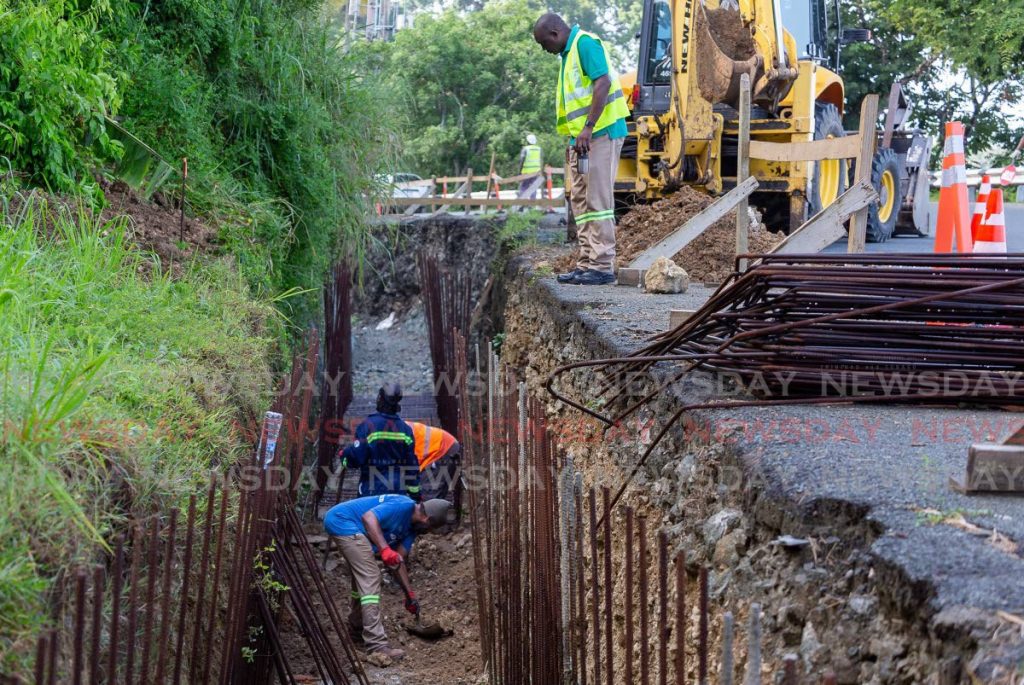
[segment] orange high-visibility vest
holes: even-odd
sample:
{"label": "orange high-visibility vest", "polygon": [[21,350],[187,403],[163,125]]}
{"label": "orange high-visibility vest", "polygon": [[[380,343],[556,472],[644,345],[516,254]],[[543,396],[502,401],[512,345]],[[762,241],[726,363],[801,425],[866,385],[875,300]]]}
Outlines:
{"label": "orange high-visibility vest", "polygon": [[408,425],[412,428],[414,437],[414,448],[419,464],[420,472],[445,455],[456,442],[455,437],[441,428],[415,422],[407,421]]}

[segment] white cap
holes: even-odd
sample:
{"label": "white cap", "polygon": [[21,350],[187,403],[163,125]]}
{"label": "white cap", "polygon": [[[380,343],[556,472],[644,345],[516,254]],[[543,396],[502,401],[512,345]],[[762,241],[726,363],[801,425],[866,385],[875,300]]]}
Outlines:
{"label": "white cap", "polygon": [[537,139],[535,135],[531,133],[530,133],[526,135],[526,140],[529,145],[536,145],[537,143]]}

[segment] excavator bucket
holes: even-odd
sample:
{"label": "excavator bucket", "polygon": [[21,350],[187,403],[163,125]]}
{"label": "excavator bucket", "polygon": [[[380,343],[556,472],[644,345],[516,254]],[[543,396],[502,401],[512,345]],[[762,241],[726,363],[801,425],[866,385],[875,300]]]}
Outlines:
{"label": "excavator bucket", "polygon": [[698,86],[702,96],[712,104],[723,103],[734,106],[738,103],[740,80],[743,73],[749,74],[753,84],[763,71],[763,58],[757,54],[755,45],[749,30],[744,24],[739,11],[724,9],[708,9],[699,3],[696,21],[696,53]]}

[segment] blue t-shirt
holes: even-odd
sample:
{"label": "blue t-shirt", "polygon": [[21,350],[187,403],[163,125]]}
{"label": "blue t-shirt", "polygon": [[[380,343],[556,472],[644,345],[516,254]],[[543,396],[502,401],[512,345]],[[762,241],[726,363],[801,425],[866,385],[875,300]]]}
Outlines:
{"label": "blue t-shirt", "polygon": [[339,536],[366,535],[366,530],[361,519],[364,514],[371,510],[377,518],[386,540],[390,546],[400,542],[407,552],[411,551],[415,536],[411,528],[411,517],[416,503],[405,495],[386,494],[358,498],[337,504],[328,511],[324,519],[324,528],[331,535]]}
{"label": "blue t-shirt", "polygon": [[[588,36],[582,36],[578,43],[581,65],[585,74],[593,81],[609,73],[609,66],[605,57],[604,51],[599,42]],[[594,138],[606,135],[611,139],[625,138],[628,131],[625,119],[620,118],[610,125],[594,131],[592,135]],[[561,67],[564,73],[565,64],[570,48],[580,29],[578,25],[572,28],[564,50],[561,54]],[[575,143],[575,138],[571,138],[570,144]]]}

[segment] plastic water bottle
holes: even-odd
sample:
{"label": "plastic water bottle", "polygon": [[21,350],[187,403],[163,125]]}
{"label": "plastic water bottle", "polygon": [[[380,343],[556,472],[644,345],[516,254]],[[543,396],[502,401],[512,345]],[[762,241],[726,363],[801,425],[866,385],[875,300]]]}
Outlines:
{"label": "plastic water bottle", "polygon": [[586,153],[577,155],[577,172],[582,175],[585,175],[589,174],[589,157]]}

